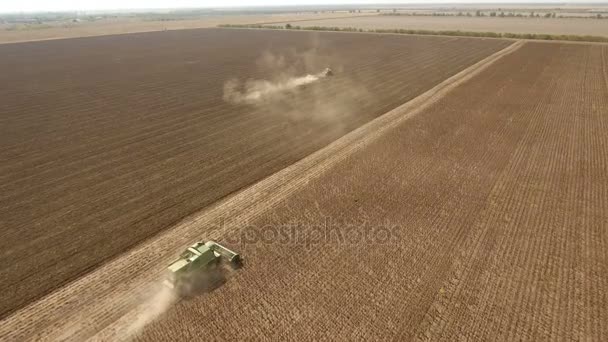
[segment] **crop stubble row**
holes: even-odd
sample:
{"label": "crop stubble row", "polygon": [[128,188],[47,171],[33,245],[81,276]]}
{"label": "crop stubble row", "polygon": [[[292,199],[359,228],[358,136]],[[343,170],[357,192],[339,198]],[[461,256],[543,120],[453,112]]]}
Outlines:
{"label": "crop stubble row", "polygon": [[[606,339],[607,306],[603,290],[608,284],[608,260],[606,231],[608,196],[608,141],[604,133],[607,123],[608,76],[606,72],[608,49],[604,46],[527,43],[523,48],[502,60],[366,149],[355,154],[255,222],[250,230],[226,237],[249,259],[245,268],[219,290],[179,304],[146,330],[141,339],[163,338],[192,339],[203,330],[222,339],[396,339],[443,340],[471,339],[480,340]],[[383,225],[390,227],[395,239],[387,243],[373,239],[369,245],[320,240],[310,245],[258,238],[271,230],[286,229],[293,223],[303,237],[313,237],[329,217],[343,233],[351,222],[351,233],[361,234]]]}
{"label": "crop stubble row", "polygon": [[[2,83],[12,85],[2,90],[0,104],[2,128],[1,221],[2,273],[4,277],[0,290],[1,314],[6,314],[72,279],[195,211],[301,158],[399,103],[405,102],[445,78],[504,46],[508,42],[444,38],[401,37],[320,33],[235,31],[231,30],[192,30],[52,41],[1,46],[3,63],[10,72],[2,73]],[[366,96],[355,100],[348,111],[338,112],[333,121],[300,118],[294,123],[280,115],[246,105],[231,105],[221,102],[223,82],[231,78],[266,78],[273,72],[255,66],[264,51],[283,56],[295,64],[296,74],[317,72],[328,64],[344,71],[330,82],[306,89],[293,100],[299,104],[321,91],[345,101],[350,87],[355,83],[365,88]],[[298,56],[312,49],[316,57],[307,66]],[[333,106],[328,96],[321,99],[322,105]]]}

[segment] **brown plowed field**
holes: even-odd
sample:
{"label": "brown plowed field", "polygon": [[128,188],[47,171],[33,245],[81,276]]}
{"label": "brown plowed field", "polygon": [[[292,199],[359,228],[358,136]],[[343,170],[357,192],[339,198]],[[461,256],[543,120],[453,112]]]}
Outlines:
{"label": "brown plowed field", "polygon": [[[353,129],[408,100],[486,56],[508,45],[510,41],[321,33],[207,29],[164,32],[0,45],[1,83],[8,86],[0,88],[0,204],[0,266],[0,313],[1,317],[82,274],[198,210],[297,161]],[[297,75],[318,72],[330,64],[338,74],[333,79],[302,88],[285,101],[271,105],[232,105],[222,100],[224,83],[232,78],[269,79],[279,72]]]}
{"label": "brown plowed field", "polygon": [[247,229],[222,237],[247,257],[247,264],[218,290],[178,303],[140,336],[142,342],[157,339],[183,340],[200,338],[201,334],[223,340],[551,340],[607,340],[608,303],[605,292],[608,287],[608,134],[608,46],[527,43],[429,107],[339,164],[254,221]]}

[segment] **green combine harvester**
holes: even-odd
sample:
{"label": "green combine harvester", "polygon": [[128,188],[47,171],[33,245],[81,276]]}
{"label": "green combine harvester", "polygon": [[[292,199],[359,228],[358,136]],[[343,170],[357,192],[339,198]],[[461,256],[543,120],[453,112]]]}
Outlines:
{"label": "green combine harvester", "polygon": [[221,245],[211,240],[206,242],[198,242],[189,247],[182,253],[178,259],[171,263],[168,267],[168,279],[163,283],[170,288],[180,290],[182,287],[190,285],[193,280],[213,271],[222,260],[224,260],[231,264],[233,268],[238,268],[242,262],[240,255]]}

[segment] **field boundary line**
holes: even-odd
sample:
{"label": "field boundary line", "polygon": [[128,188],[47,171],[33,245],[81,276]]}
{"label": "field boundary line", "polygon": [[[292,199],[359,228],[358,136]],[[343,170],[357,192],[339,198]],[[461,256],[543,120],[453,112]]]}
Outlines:
{"label": "field boundary line", "polygon": [[[475,77],[498,60],[518,50],[526,42],[518,41],[455,74],[424,93],[347,134],[322,149],[252,185],[186,218],[176,225],[113,259],[87,274],[10,314],[0,323],[0,339],[10,341],[16,340],[65,339],[83,340],[89,338],[104,340],[119,340],[125,338],[125,325],[132,322],[141,304],[141,298],[151,291],[151,286],[156,286],[168,261],[193,241],[202,238],[219,240],[228,233],[238,232],[247,223],[278,204],[298,190],[356,152],[364,148],[404,122],[435,103],[453,89]],[[231,221],[216,229],[208,230],[226,218]]]}

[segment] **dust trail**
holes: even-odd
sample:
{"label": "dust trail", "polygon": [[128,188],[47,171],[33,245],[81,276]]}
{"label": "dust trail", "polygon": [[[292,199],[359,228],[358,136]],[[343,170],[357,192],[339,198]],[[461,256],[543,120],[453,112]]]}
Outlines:
{"label": "dust trail", "polygon": [[138,314],[136,318],[126,329],[126,336],[130,337],[135,335],[140,332],[143,328],[169,309],[176,301],[177,297],[172,289],[162,285],[159,285],[157,291],[140,306]]}
{"label": "dust trail", "polygon": [[[178,287],[172,289],[159,282],[153,283],[143,291],[147,294],[135,299],[137,303],[132,309],[113,322],[112,324],[97,332],[87,341],[131,341],[144,331],[147,325],[152,324],[157,320],[161,320],[163,315],[167,312],[183,298],[192,298],[212,291],[223,285],[230,278],[232,271],[236,269],[231,265],[216,265],[203,272],[197,272],[186,275],[185,278],[181,279]],[[68,336],[75,336],[71,332]]]}
{"label": "dust trail", "polygon": [[140,299],[140,303],[137,307],[117,320],[111,330],[99,335],[94,336],[88,341],[105,341],[109,340],[118,341],[129,341],[136,337],[147,326],[166,312],[178,301],[178,297],[174,291],[161,283],[155,283],[148,287],[149,293]]}
{"label": "dust trail", "polygon": [[341,56],[325,53],[315,47],[307,51],[293,51],[286,55],[276,55],[269,52],[263,53],[255,62],[258,71],[264,78],[243,80],[235,79],[227,80],[223,85],[223,100],[231,104],[252,106],[266,118],[270,118],[283,129],[284,143],[290,143],[299,146],[312,139],[322,139],[340,136],[353,128],[353,122],[357,122],[360,103],[371,96],[353,70],[345,70]]}
{"label": "dust trail", "polygon": [[249,80],[242,84],[237,80],[231,80],[225,83],[224,88],[224,100],[228,102],[238,104],[242,103],[253,104],[260,101],[270,99],[282,93],[295,90],[301,86],[313,83],[320,80],[326,76],[325,72],[321,72],[317,74],[308,74],[304,76],[296,77],[291,77],[284,80],[273,81],[263,80]]}

